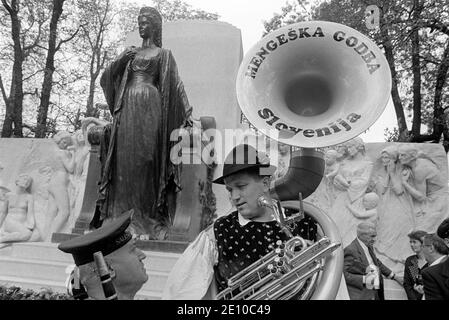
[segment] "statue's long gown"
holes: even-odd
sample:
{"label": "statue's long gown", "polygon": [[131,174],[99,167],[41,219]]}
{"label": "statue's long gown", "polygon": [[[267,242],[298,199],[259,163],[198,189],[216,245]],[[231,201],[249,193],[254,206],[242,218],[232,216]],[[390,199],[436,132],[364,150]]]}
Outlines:
{"label": "statue's long gown", "polygon": [[114,105],[114,126],[112,130],[108,153],[109,164],[105,168],[102,184],[108,186],[106,216],[116,216],[133,208],[135,212],[133,227],[141,234],[149,234],[151,238],[161,238],[160,230],[169,224],[167,209],[167,190],[179,188],[179,167],[172,164],[169,159],[171,146],[174,142],[169,141],[171,131],[181,126],[190,110],[183,86],[178,76],[176,65],[170,51],[161,48],[156,56],[145,55],[143,51],[138,52],[133,60],[122,70],[113,64],[105,72],[102,79],[102,85],[110,107]]}

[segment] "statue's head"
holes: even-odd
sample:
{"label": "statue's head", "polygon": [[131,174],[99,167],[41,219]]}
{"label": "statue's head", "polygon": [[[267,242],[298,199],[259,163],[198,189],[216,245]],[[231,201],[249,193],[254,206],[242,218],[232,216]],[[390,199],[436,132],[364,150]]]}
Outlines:
{"label": "statue's head", "polygon": [[78,145],[80,146],[85,144],[85,139],[84,134],[82,130],[77,130],[74,135],[75,141],[77,144]]}
{"label": "statue's head", "polygon": [[347,145],[344,143],[340,143],[334,147],[337,152],[339,153],[339,157],[340,159],[344,158],[347,154]]}
{"label": "statue's head", "polygon": [[402,165],[408,165],[413,161],[417,159],[418,155],[418,151],[414,146],[410,145],[402,145],[398,147],[399,156],[399,160]]}
{"label": "statue's head", "polygon": [[157,9],[150,7],[141,7],[138,17],[139,32],[140,36],[144,39],[151,38],[156,46],[162,47],[162,17]]}
{"label": "statue's head", "polygon": [[388,146],[381,151],[381,158],[383,165],[387,165],[391,161],[396,162],[398,159],[398,154],[399,156],[398,150],[396,146]]}
{"label": "statue's head", "polygon": [[331,165],[335,163],[340,156],[340,154],[338,151],[331,149],[326,151],[324,157],[326,165]]}
{"label": "statue's head", "polygon": [[365,147],[364,143],[362,139],[358,137],[357,137],[346,142],[346,146],[350,157],[354,157],[359,152],[364,155],[365,153]]}
{"label": "statue's head", "polygon": [[378,195],[374,192],[369,192],[371,193],[366,193],[363,198],[363,204],[365,208],[365,209],[370,210],[376,208],[378,204],[380,199]]}
{"label": "statue's head", "polygon": [[29,190],[30,186],[31,188],[32,181],[32,177],[26,174],[23,174],[19,175],[15,182],[17,186],[24,189],[25,190]]}
{"label": "statue's head", "polygon": [[65,149],[69,146],[73,144],[72,137],[70,133],[66,131],[59,131],[52,137],[53,141],[57,144],[60,149]]}

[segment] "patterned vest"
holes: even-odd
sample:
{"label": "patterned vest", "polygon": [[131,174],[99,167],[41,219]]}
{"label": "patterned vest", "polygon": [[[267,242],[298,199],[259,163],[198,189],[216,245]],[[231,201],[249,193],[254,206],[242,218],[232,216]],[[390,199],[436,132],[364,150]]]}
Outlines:
{"label": "patterned vest", "polygon": [[[214,231],[218,252],[218,263],[214,268],[218,292],[226,288],[228,280],[233,276],[274,249],[278,240],[286,241],[288,239],[285,233],[281,231],[280,225],[276,221],[264,222],[257,222],[251,221],[242,227],[238,220],[238,213],[235,211],[228,215],[218,218],[214,224]],[[314,240],[316,235],[316,224],[310,222],[307,217],[297,224],[293,234],[302,236],[306,239]],[[315,232],[311,238],[309,234]],[[312,232],[308,226],[311,226]]]}

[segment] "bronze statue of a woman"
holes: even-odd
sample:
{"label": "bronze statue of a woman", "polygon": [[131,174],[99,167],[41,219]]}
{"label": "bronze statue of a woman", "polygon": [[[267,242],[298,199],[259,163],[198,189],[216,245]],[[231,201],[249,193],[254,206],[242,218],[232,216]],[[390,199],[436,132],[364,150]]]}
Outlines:
{"label": "bronze statue of a woman", "polygon": [[137,234],[149,234],[150,239],[165,239],[167,228],[171,223],[167,200],[169,194],[179,190],[180,182],[180,167],[173,164],[170,160],[170,148],[176,143],[169,140],[172,131],[191,122],[192,109],[188,101],[183,84],[179,77],[175,60],[170,50],[162,48],[162,17],[156,9],[149,7],[142,7],[138,17],[139,34],[143,39],[142,48],[129,47],[106,69],[101,78],[101,85],[114,119],[111,130],[107,155],[104,161],[100,191],[105,192],[106,199],[102,211],[103,218],[115,217],[128,210],[134,209],[137,224],[132,226]]}

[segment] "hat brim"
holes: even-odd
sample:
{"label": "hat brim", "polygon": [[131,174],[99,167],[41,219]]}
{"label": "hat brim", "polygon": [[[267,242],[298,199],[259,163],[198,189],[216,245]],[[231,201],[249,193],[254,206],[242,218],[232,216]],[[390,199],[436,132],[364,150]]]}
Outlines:
{"label": "hat brim", "polygon": [[247,165],[246,167],[235,170],[224,175],[212,181],[213,183],[218,184],[224,185],[225,183],[224,179],[228,177],[241,172],[246,171],[250,169],[259,167],[260,168],[265,168],[267,171],[267,173],[263,175],[272,175],[276,171],[277,167],[273,165],[255,164],[252,165]]}

